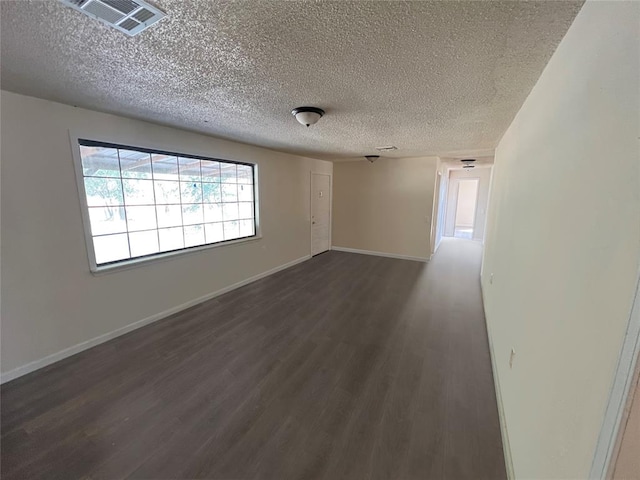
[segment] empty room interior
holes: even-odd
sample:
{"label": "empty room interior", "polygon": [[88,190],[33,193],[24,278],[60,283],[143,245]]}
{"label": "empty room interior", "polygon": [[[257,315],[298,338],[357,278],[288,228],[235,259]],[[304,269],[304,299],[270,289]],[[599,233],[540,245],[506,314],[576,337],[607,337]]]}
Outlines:
{"label": "empty room interior", "polygon": [[3,480],[41,479],[392,480],[437,479],[640,479],[640,2],[588,0],[533,1],[4,0],[0,1],[0,278],[0,475]]}

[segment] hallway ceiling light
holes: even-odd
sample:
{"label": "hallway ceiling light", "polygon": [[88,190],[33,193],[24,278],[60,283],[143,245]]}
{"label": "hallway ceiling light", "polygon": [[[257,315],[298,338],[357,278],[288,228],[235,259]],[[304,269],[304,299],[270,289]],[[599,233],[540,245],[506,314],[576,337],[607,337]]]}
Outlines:
{"label": "hallway ceiling light", "polygon": [[392,145],[387,145],[389,146],[385,146],[375,147],[376,150],[381,151],[392,151],[397,150],[397,147]]}
{"label": "hallway ceiling light", "polygon": [[365,158],[371,163],[375,162],[381,156],[377,155],[365,155]]}
{"label": "hallway ceiling light", "polygon": [[300,107],[293,109],[291,113],[295,116],[296,120],[303,125],[309,126],[317,123],[320,118],[325,114],[325,111],[319,108],[315,107],[307,107]]}
{"label": "hallway ceiling light", "polygon": [[474,165],[464,165],[463,168],[466,169],[470,169],[474,168]]}
{"label": "hallway ceiling light", "polygon": [[468,165],[476,161],[476,159],[462,159],[460,160],[463,164]]}

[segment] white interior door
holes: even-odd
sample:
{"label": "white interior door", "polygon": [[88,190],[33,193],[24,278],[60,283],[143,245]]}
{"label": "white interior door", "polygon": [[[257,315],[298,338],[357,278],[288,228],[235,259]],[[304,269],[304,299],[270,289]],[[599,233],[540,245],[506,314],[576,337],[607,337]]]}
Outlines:
{"label": "white interior door", "polygon": [[318,174],[312,173],[311,178],[311,254],[316,255],[330,249],[330,242],[331,206],[330,202],[331,176],[324,174]]}

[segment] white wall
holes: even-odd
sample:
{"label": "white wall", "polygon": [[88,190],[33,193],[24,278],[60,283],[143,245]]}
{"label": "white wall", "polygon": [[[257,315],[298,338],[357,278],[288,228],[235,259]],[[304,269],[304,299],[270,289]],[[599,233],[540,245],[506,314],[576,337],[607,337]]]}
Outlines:
{"label": "white wall", "polygon": [[431,218],[433,207],[433,199],[437,162],[437,157],[422,157],[424,158],[380,159],[372,164],[366,161],[334,163],[333,209],[333,246],[427,259],[430,257]]}
{"label": "white wall", "polygon": [[445,236],[454,236],[456,216],[456,209],[459,181],[466,179],[475,178],[479,179],[478,188],[477,202],[475,214],[473,238],[475,240],[482,241],[484,237],[491,175],[491,166],[483,166],[472,169],[460,170],[449,170],[449,182],[447,198],[447,206],[445,228]]}
{"label": "white wall", "polygon": [[[490,204],[482,280],[488,328],[503,411],[502,422],[507,431],[514,474],[518,478],[588,478],[590,468],[632,302],[640,260],[640,161],[639,148],[640,64],[640,2],[586,2],[497,148]],[[512,369],[509,365],[510,349],[516,350]]]}
{"label": "white wall", "polygon": [[[294,156],[134,120],[90,111],[2,91],[1,103],[2,207],[1,218],[2,240],[2,370],[3,374],[94,338],[170,309],[310,254],[310,171],[332,173],[332,163]],[[70,129],[88,137],[110,138],[120,143],[257,163],[259,167],[259,186],[262,239],[185,254],[131,269],[93,276],[89,270],[69,135]]]}

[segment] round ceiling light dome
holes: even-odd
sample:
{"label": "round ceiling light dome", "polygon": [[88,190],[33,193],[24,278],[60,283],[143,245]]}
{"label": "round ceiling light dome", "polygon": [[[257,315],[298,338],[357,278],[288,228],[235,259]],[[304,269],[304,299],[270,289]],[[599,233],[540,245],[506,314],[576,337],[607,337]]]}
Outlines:
{"label": "round ceiling light dome", "polygon": [[300,107],[293,109],[291,113],[293,114],[298,122],[308,127],[318,122],[318,120],[326,113],[322,109],[315,107],[310,107]]}

